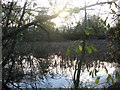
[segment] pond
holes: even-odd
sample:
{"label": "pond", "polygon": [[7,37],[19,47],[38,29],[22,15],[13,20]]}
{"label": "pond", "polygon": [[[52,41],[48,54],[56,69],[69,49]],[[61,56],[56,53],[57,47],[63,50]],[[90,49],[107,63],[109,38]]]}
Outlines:
{"label": "pond", "polygon": [[[26,59],[23,60],[24,65],[23,70],[25,75],[26,74],[20,82],[12,83],[13,84],[9,83],[8,85],[10,88],[14,88],[19,86],[21,88],[72,88],[74,84],[73,83],[73,79],[75,68],[76,60],[65,60],[61,58],[63,57],[56,55],[51,55],[48,60],[42,58],[39,60],[33,57],[34,56],[29,57],[33,60],[32,64],[32,66],[30,62],[26,61]],[[85,63],[82,67],[80,78],[80,87],[98,88],[102,87],[107,87],[111,85],[113,83],[111,82],[107,83],[107,79],[108,75],[111,75],[114,79],[115,81],[115,72],[117,69],[119,70],[117,66],[119,65],[116,63],[103,62],[98,60],[99,61],[94,61],[93,63],[88,66]],[[99,71],[95,74],[97,75],[90,75],[90,71],[91,72],[95,70]],[[95,81],[97,77],[100,77],[99,82],[99,84],[96,84]],[[42,60],[45,63],[40,64]],[[106,69],[107,67],[108,72],[107,74]],[[42,69],[40,65],[42,65],[43,68]]]}

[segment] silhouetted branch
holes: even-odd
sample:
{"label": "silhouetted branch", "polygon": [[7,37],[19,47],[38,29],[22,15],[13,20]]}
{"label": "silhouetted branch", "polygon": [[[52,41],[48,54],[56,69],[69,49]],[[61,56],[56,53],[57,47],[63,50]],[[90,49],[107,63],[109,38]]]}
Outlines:
{"label": "silhouetted branch", "polygon": [[34,25],[38,22],[34,21],[32,22],[22,26],[21,27],[14,30],[7,34],[2,37],[2,40],[4,40],[8,38],[13,37],[13,36],[18,34],[20,32],[26,29],[30,26]]}
{"label": "silhouetted branch", "polygon": [[[97,5],[108,4],[112,4],[114,2],[99,2],[101,3],[97,3],[86,6],[86,9],[87,8],[92,7]],[[85,7],[81,7],[83,8],[80,8],[80,10],[84,10],[85,8]]]}
{"label": "silhouetted branch", "polygon": [[23,10],[22,14],[18,23],[18,29],[22,23],[20,22],[22,21],[25,14],[25,10],[27,3],[26,1],[23,8]]}

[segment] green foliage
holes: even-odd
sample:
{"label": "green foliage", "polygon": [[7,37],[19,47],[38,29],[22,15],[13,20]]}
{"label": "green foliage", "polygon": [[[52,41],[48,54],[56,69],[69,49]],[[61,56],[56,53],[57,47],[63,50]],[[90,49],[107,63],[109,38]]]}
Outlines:
{"label": "green foliage", "polygon": [[116,24],[116,25],[117,26],[109,28],[109,31],[107,32],[108,36],[109,39],[114,42],[115,41],[119,42],[120,40],[120,23]]}
{"label": "green foliage", "polygon": [[112,13],[116,13],[116,11],[112,9],[111,8]]}
{"label": "green foliage", "polygon": [[117,23],[116,26],[109,28],[108,32],[107,33],[108,40],[110,41],[109,45],[110,49],[110,53],[108,53],[109,57],[107,59],[111,61],[114,61],[120,64],[120,59],[119,61],[120,56],[119,58],[120,54],[119,52],[120,50],[120,46],[119,48],[120,42],[120,23]]}
{"label": "green foliage", "polygon": [[109,83],[112,78],[110,74],[108,74],[108,76],[106,80],[107,80],[107,83]]}
{"label": "green foliage", "polygon": [[92,30],[94,29],[91,27],[86,27],[85,31],[84,29],[85,34],[89,36],[89,35],[93,33]]}
{"label": "green foliage", "polygon": [[109,25],[108,23],[107,28],[110,28],[110,24]]}
{"label": "green foliage", "polygon": [[87,45],[85,48],[90,55],[93,51],[97,51],[96,47],[90,44],[91,45]]}
{"label": "green foliage", "polygon": [[116,72],[116,79],[120,79],[120,73]]}
{"label": "green foliage", "polygon": [[93,45],[91,44],[89,45],[90,47],[93,51],[97,51],[97,48]]}
{"label": "green foliage", "polygon": [[110,74],[108,74],[108,70],[105,66],[104,68],[105,70],[108,75],[107,78],[106,77],[107,83],[111,83],[109,82],[112,81],[112,85],[114,85],[115,82],[113,78]]}
{"label": "green foliage", "polygon": [[101,39],[105,39],[106,37],[105,36],[107,31],[106,28],[106,24],[105,26],[104,22],[100,17],[93,15],[94,16],[89,16],[89,17],[86,22],[87,22],[88,27],[87,25],[85,29],[84,30],[85,21],[75,23],[78,24],[74,27],[68,27],[70,26],[66,27],[66,26],[62,28],[63,32],[63,36],[65,39],[74,40],[83,39],[84,33],[86,34],[86,39],[92,39],[96,38]]}
{"label": "green foliage", "polygon": [[[106,25],[105,27],[104,22],[100,17],[93,15],[94,16],[89,16],[89,17],[86,22],[87,22],[87,26],[88,25],[84,30],[85,21],[79,22],[77,22],[77,25],[73,28],[75,29],[71,28],[69,28],[69,29],[64,31],[66,31],[65,37],[70,38],[71,40],[71,38],[75,40],[78,39],[82,39],[83,37],[83,35],[85,32],[87,39],[102,38],[103,37],[104,38],[106,31]],[[68,28],[64,28],[66,29]],[[66,35],[67,33],[67,37]]]}
{"label": "green foliage", "polygon": [[106,80],[107,80],[107,84],[108,83],[111,81],[112,81],[112,85],[115,83],[114,80],[110,74],[108,74],[108,76]]}
{"label": "green foliage", "polygon": [[88,46],[85,47],[88,53],[91,54],[92,53],[92,49]]}
{"label": "green foliage", "polygon": [[[115,83],[114,77],[108,73],[108,71],[106,67],[104,67],[105,70],[107,75],[108,75],[106,79],[107,83],[112,83],[113,86]],[[92,78],[95,76],[98,76],[95,74],[99,71],[95,69],[94,70],[89,72],[89,75],[93,77]],[[115,72],[115,79],[119,81],[117,82],[120,82],[120,73],[119,72]],[[95,80],[95,84],[99,84],[100,80],[101,77],[97,77]]]}
{"label": "green foliage", "polygon": [[78,53],[82,51],[82,46],[79,45],[75,47],[75,52]]}
{"label": "green foliage", "polygon": [[92,30],[94,28],[90,27],[86,27],[87,30]]}
{"label": "green foliage", "polygon": [[90,35],[91,32],[87,30],[84,31],[86,35]]}
{"label": "green foliage", "polygon": [[115,78],[118,79],[120,79],[120,73],[118,72],[115,73]]}
{"label": "green foliage", "polygon": [[97,77],[97,79],[95,81],[96,84],[100,83],[99,82],[100,77]]}
{"label": "green foliage", "polygon": [[[113,77],[111,76],[113,75],[108,74],[108,71],[106,67],[104,67],[105,70],[107,75],[108,75],[106,79],[107,83],[112,83],[113,86],[115,83],[115,81]],[[117,71],[115,74],[115,77],[118,81],[120,79],[120,75]],[[100,77],[97,77],[95,81],[96,84],[99,84],[100,80],[99,82]],[[91,74],[93,78],[94,77],[94,73],[93,75],[94,71],[99,72],[95,70],[95,69],[89,73],[90,76]]]}
{"label": "green foliage", "polygon": [[112,79],[112,85],[116,84],[115,83],[114,79],[112,77],[111,81]]}
{"label": "green foliage", "polygon": [[71,52],[72,52],[71,48],[68,48],[66,54],[66,56],[70,56]]}

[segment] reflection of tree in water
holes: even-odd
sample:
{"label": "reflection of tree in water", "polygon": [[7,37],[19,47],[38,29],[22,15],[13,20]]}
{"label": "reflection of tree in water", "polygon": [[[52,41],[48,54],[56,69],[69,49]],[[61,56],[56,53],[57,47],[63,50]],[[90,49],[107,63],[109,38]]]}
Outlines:
{"label": "reflection of tree in water", "polygon": [[[36,29],[37,20],[34,21],[30,23],[31,19],[28,17],[24,17],[24,15],[33,15],[34,18],[34,15],[30,12],[32,11],[26,11],[27,3],[25,3],[23,7],[17,6],[17,3],[12,2],[8,2],[8,3],[2,5],[4,12],[2,23],[3,25],[3,76],[3,82],[4,84],[14,82],[20,82],[20,80],[25,79],[29,81],[33,81],[37,79],[36,76],[40,77],[38,78],[43,78],[47,73],[51,73],[49,74],[54,75],[54,73],[65,75],[68,72],[73,72],[76,58],[78,58],[75,52],[72,52],[72,53],[71,57],[66,57],[66,55],[65,54],[68,47],[73,48],[74,48],[75,44],[75,43],[71,41],[69,42],[60,42],[55,43],[53,41],[51,46],[49,43],[45,44],[42,42],[38,42],[40,38],[40,41],[44,41],[41,37],[45,36],[45,41],[49,41],[46,39],[47,35],[45,30],[44,27],[46,27],[45,22],[49,21],[48,19],[54,18],[54,14],[53,17],[46,15],[41,16],[42,14],[37,18],[37,17],[34,19],[41,19],[40,27]],[[101,55],[102,57],[105,53],[104,50],[103,51],[101,50],[100,52],[94,53],[92,57],[88,55],[84,56],[88,59],[86,60],[87,66],[86,64],[82,66],[83,73],[86,67],[88,68],[88,72],[91,66],[98,67],[93,64],[92,65],[92,60],[96,60],[96,62],[99,58],[101,61]],[[50,25],[47,30],[48,30],[52,33],[54,32],[49,29],[52,28],[53,24],[54,23],[49,22],[46,24]],[[114,54],[115,59],[118,54],[119,56],[118,52],[115,51],[111,53],[111,58]],[[50,58],[47,57],[52,55],[59,55],[55,57],[52,58],[55,59],[52,63]],[[104,49],[107,47],[102,47],[100,46],[99,50],[102,49]],[[102,58],[102,60],[105,60],[105,58]],[[120,57],[117,57],[117,61],[119,58]],[[13,18],[14,14],[16,16]],[[24,40],[20,40],[23,38],[24,38]],[[53,33],[56,34],[56,32]],[[72,44],[73,46],[73,47],[71,46]],[[89,62],[90,60],[91,62],[91,63]],[[55,17],[57,16],[56,14]],[[53,37],[54,39],[54,34]],[[119,38],[118,36],[117,39]],[[113,59],[114,61],[114,58],[112,58]],[[51,70],[54,69],[56,70]]]}
{"label": "reflection of tree in water", "polygon": [[59,74],[64,75],[68,72],[66,71],[70,72],[73,71],[74,66],[74,62],[76,61],[72,60],[66,60],[61,57],[63,56],[60,56],[54,55],[54,57],[51,61],[52,63],[50,69],[50,73],[55,73]]}
{"label": "reflection of tree in water", "polygon": [[[31,56],[24,56],[24,59],[19,61],[20,62],[14,62],[17,63],[13,66],[14,68],[10,71],[12,71],[11,74],[12,76],[10,78],[11,81],[15,81],[15,82],[19,80],[19,81],[25,77],[29,79],[35,80],[36,79],[36,75],[39,74],[39,77],[43,77],[41,76],[48,72],[48,70],[47,70],[49,66],[49,64],[48,60],[44,59],[37,59]],[[9,64],[5,66],[7,67],[3,69],[6,71],[3,71],[4,77],[3,75],[4,80],[7,76],[8,77],[7,75],[10,75],[8,74],[9,70],[10,69],[8,68],[12,66]]]}

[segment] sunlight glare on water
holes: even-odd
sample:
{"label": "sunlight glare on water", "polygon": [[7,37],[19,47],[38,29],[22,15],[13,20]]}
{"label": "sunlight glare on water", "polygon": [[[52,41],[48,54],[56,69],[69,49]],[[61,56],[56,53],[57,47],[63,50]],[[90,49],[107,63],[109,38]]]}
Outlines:
{"label": "sunlight glare on water", "polygon": [[[64,88],[73,87],[73,81],[74,69],[76,60],[73,60],[72,63],[73,63],[71,67],[69,67],[69,66],[71,62],[67,61],[69,60],[64,60],[64,62],[61,56],[53,55],[52,57],[54,58],[50,59],[49,59],[51,63],[51,65],[49,67],[49,71],[45,76],[44,74],[43,79],[40,79],[39,77],[40,73],[35,76],[36,77],[37,77],[36,81],[28,82],[30,81],[22,80],[19,84],[22,86],[20,87],[25,87],[25,83],[24,85],[23,81],[27,83],[30,88],[29,83],[30,85],[33,84],[33,86],[36,82],[38,88],[61,88],[59,87]],[[95,83],[95,79],[98,77],[102,77],[100,79],[100,83],[105,83],[97,86],[98,87],[102,87],[106,85],[106,86],[109,86],[107,85],[106,84],[106,79],[109,73],[111,75],[113,75],[113,74],[115,70],[115,63],[100,62],[100,67],[96,67],[96,68],[98,71],[97,76],[93,76],[95,77],[90,76],[88,71],[87,68],[85,69],[84,70],[81,74],[80,80],[82,84],[82,86],[94,87]],[[31,70],[28,63],[26,65],[25,61],[23,61],[25,65],[25,68],[24,69],[26,73],[30,71],[28,70]],[[89,68],[89,71],[91,71],[95,69],[95,67],[94,66]],[[36,65],[35,67],[35,72],[38,72],[39,71]],[[108,70],[108,74],[106,72],[104,68],[105,66],[106,66],[106,67],[109,71]],[[37,63],[37,59],[34,58],[34,64],[36,64]],[[61,67],[61,64],[63,62],[65,63],[63,63]],[[99,62],[98,60],[97,62]],[[11,88],[11,85],[10,86]]]}

